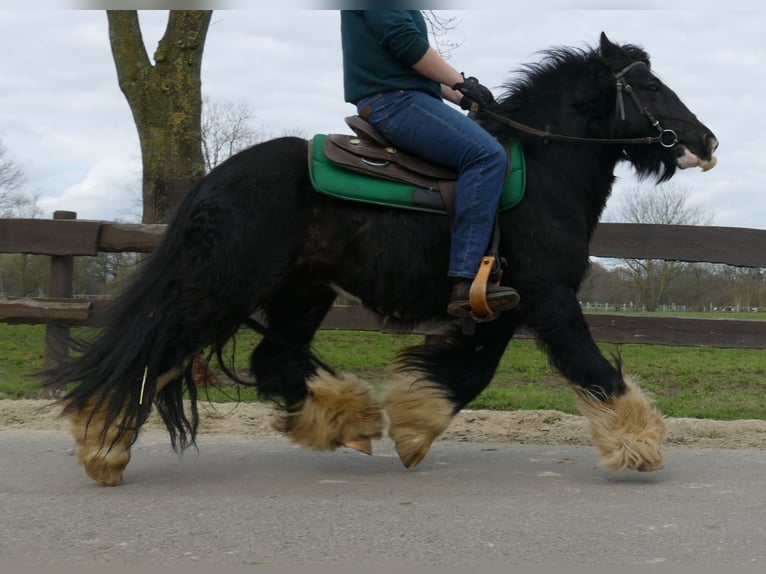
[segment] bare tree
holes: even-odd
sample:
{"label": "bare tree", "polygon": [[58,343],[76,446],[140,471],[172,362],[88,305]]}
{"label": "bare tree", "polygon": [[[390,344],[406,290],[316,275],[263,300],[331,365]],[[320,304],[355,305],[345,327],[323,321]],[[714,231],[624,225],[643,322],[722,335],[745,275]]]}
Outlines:
{"label": "bare tree", "polygon": [[205,166],[205,170],[209,171],[224,160],[258,141],[258,132],[250,125],[254,117],[246,103],[220,102],[215,102],[206,97],[202,100],[202,115],[201,128],[202,148]]}
{"label": "bare tree", "polygon": [[588,303],[607,303],[623,305],[631,302],[630,290],[624,278],[625,272],[622,268],[610,268],[592,260],[591,265],[578,290],[578,297],[581,302]]}
{"label": "bare tree", "polygon": [[738,312],[743,311],[748,311],[754,308],[763,308],[766,304],[766,270],[757,268],[740,268],[729,266],[720,266],[719,275],[726,280],[722,287],[725,297],[725,302],[722,306]]}
{"label": "bare tree", "polygon": [[[662,186],[637,188],[628,193],[622,207],[621,213],[623,220],[629,223],[661,224],[670,225],[710,225],[712,217],[704,213],[700,209],[688,206],[688,191],[667,183]],[[655,311],[672,281],[688,268],[692,264],[676,261],[669,261],[649,259],[628,259],[624,261],[631,279],[637,291],[639,299],[648,311]]]}
{"label": "bare tree", "polygon": [[423,10],[422,13],[428,25],[433,42],[435,48],[440,55],[446,59],[450,58],[450,52],[460,46],[460,43],[448,39],[448,34],[457,27],[458,22],[456,17],[446,18],[438,14],[432,10]]}
{"label": "bare tree", "polygon": [[141,149],[143,173],[143,223],[157,223],[166,222],[187,191],[204,173],[204,163],[201,145],[201,64],[203,51],[212,10],[171,10],[165,32],[158,45],[152,64],[145,48],[136,10],[107,10],[110,44],[120,87],[128,102],[137,128]]}
{"label": "bare tree", "polygon": [[4,217],[8,217],[17,215],[27,200],[21,190],[24,183],[25,177],[22,169],[12,158],[8,157],[7,149],[0,140],[0,216]]}

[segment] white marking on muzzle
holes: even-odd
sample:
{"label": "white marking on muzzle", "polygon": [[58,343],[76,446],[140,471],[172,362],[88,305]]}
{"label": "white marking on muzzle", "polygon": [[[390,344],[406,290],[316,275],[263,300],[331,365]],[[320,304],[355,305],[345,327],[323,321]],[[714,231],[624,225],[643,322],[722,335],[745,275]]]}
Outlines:
{"label": "white marking on muzzle", "polygon": [[684,153],[676,158],[677,166],[681,169],[686,169],[692,167],[700,167],[703,171],[707,171],[711,169],[716,165],[717,161],[714,156],[709,160],[703,160],[688,150],[688,148],[684,148]]}

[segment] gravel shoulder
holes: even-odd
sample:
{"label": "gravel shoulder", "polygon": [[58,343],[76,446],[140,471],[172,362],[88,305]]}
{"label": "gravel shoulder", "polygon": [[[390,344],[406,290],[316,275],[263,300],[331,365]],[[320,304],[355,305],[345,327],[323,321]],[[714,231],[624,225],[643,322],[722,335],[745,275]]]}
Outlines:
{"label": "gravel shoulder", "polygon": [[[524,444],[550,444],[587,445],[591,444],[585,417],[548,410],[504,412],[477,410],[465,410],[458,414],[440,439],[463,442],[510,442]],[[758,420],[718,421],[682,418],[667,418],[669,432],[666,445],[732,449],[743,448],[766,449],[766,421]],[[241,438],[263,438],[280,435],[273,427],[274,411],[270,405],[254,403],[200,403],[200,435],[226,435]],[[0,400],[0,430],[60,430],[68,433],[68,421],[59,416],[59,409],[52,401],[38,400]],[[146,430],[163,428],[161,421],[153,416],[144,426]]]}

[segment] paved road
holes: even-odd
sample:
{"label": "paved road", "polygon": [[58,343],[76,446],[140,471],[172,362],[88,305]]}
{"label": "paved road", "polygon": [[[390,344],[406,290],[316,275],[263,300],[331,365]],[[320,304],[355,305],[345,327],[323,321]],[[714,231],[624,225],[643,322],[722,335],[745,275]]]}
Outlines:
{"label": "paved road", "polygon": [[478,565],[483,566],[538,565],[760,565],[765,562],[766,450],[667,449],[668,468],[658,472],[613,474],[595,467],[597,454],[591,447],[437,442],[424,462],[414,471],[404,470],[389,443],[380,440],[373,458],[349,451],[316,453],[300,450],[281,439],[224,441],[221,437],[201,437],[199,452],[189,451],[180,459],[170,450],[165,433],[149,432],[138,442],[122,488],[104,488],[89,480],[75,463],[69,437],[60,431],[0,431],[0,563],[55,564],[66,566],[114,564],[190,566],[194,564],[230,566],[275,565]]}

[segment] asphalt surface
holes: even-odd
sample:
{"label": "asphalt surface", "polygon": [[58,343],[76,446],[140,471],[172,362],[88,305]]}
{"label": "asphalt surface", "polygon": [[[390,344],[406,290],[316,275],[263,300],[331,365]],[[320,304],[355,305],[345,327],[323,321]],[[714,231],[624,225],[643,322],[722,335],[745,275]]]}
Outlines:
{"label": "asphalt surface", "polygon": [[437,442],[419,468],[405,470],[388,442],[378,441],[372,458],[348,450],[320,454],[299,449],[282,439],[250,440],[200,436],[199,451],[189,450],[181,458],[171,451],[165,433],[149,431],[138,441],[122,487],[103,487],[88,479],[75,461],[70,435],[57,431],[4,430],[0,432],[0,565],[117,566],[294,566],[384,566],[637,565],[644,566],[699,565],[720,571],[719,566],[762,566],[766,559],[766,451],[667,448],[665,469],[652,473],[612,473],[596,467],[598,455],[592,447]]}

